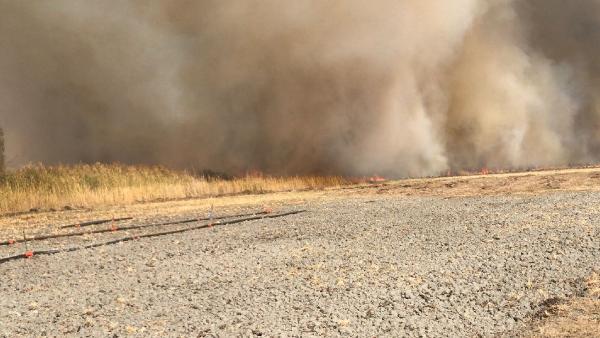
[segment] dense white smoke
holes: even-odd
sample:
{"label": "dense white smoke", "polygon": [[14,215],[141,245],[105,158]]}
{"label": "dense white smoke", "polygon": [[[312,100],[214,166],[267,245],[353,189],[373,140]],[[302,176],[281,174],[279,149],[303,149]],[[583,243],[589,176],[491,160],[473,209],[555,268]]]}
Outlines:
{"label": "dense white smoke", "polygon": [[303,0],[284,2],[277,0],[228,0],[120,1],[84,2],[72,0],[36,1],[0,0],[0,122],[6,133],[7,157],[14,166],[34,160],[48,163],[114,161],[212,169],[232,173],[258,169],[275,174],[323,173],[327,174],[407,176],[426,175],[462,168],[551,166],[599,161],[600,157],[600,60],[596,60],[600,29],[600,1],[596,0],[374,0]]}

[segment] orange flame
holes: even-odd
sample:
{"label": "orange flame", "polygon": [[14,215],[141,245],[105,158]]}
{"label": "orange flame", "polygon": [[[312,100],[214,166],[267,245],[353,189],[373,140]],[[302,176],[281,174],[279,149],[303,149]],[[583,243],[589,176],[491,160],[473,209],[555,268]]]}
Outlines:
{"label": "orange flame", "polygon": [[371,177],[366,180],[370,183],[379,183],[387,181],[388,180],[378,175],[375,175]]}

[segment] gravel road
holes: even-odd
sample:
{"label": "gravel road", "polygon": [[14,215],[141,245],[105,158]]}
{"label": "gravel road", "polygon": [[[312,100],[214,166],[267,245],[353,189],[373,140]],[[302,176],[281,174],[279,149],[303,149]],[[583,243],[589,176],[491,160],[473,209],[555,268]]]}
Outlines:
{"label": "gravel road", "polygon": [[[281,210],[308,209],[306,213],[281,218],[260,220],[79,251],[10,262],[0,265],[0,337],[37,336],[220,336],[283,336],[291,337],[332,336],[383,337],[387,336],[460,337],[512,335],[527,324],[545,301],[581,293],[582,280],[600,266],[600,192],[559,192],[534,196],[499,196],[448,198],[377,195],[350,196],[344,199],[315,201]],[[77,241],[107,239],[100,237],[31,244],[51,247]],[[1,247],[0,257],[12,254],[16,247]]]}

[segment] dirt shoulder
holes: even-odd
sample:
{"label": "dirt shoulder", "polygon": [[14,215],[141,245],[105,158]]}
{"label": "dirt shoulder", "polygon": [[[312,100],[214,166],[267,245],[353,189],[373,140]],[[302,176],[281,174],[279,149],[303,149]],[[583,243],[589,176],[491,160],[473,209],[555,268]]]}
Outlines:
{"label": "dirt shoulder", "polygon": [[522,337],[536,338],[581,337],[598,337],[600,330],[600,274],[594,273],[583,282],[584,287],[581,294],[569,299],[557,299],[550,301],[546,307],[538,312],[534,319],[530,329],[526,330]]}
{"label": "dirt shoulder", "polygon": [[222,213],[234,213],[242,210],[268,208],[303,204],[313,200],[330,200],[356,195],[437,196],[447,198],[473,196],[506,195],[530,195],[561,191],[600,191],[600,168],[551,170],[531,172],[434,178],[407,179],[373,184],[364,184],[346,187],[309,191],[283,192],[254,195],[244,195],[135,204],[80,210],[67,210],[48,212],[31,213],[0,218],[0,235],[4,232],[10,232],[55,226],[61,224],[70,224],[95,219],[128,217],[139,218],[148,218],[186,214],[206,214],[212,209]]}
{"label": "dirt shoulder", "polygon": [[500,195],[527,195],[561,191],[600,191],[600,168],[551,170],[531,172],[483,175],[418,179],[410,179],[391,182],[372,187],[365,190],[370,193],[412,196],[431,196],[454,197]]}

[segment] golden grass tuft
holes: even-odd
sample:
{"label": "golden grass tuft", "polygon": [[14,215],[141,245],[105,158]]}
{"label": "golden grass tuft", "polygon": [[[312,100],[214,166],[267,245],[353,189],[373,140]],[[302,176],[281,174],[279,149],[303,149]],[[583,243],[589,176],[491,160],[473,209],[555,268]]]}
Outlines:
{"label": "golden grass tuft", "polygon": [[594,273],[586,280],[586,295],[582,297],[575,297],[565,302],[550,307],[547,312],[550,316],[543,320],[529,337],[542,338],[575,337],[598,337],[600,332],[600,274]]}
{"label": "golden grass tuft", "polygon": [[101,164],[83,165],[69,166],[54,166],[32,165],[7,173],[0,178],[0,214],[14,213],[36,209],[61,209],[65,207],[91,207],[128,204],[154,201],[209,197],[240,194],[256,194],[272,192],[319,189],[350,184],[349,180],[339,177],[298,176],[290,177],[250,176],[235,178],[229,180],[198,177],[186,172],[173,171],[157,166],[129,166],[117,164]]}

